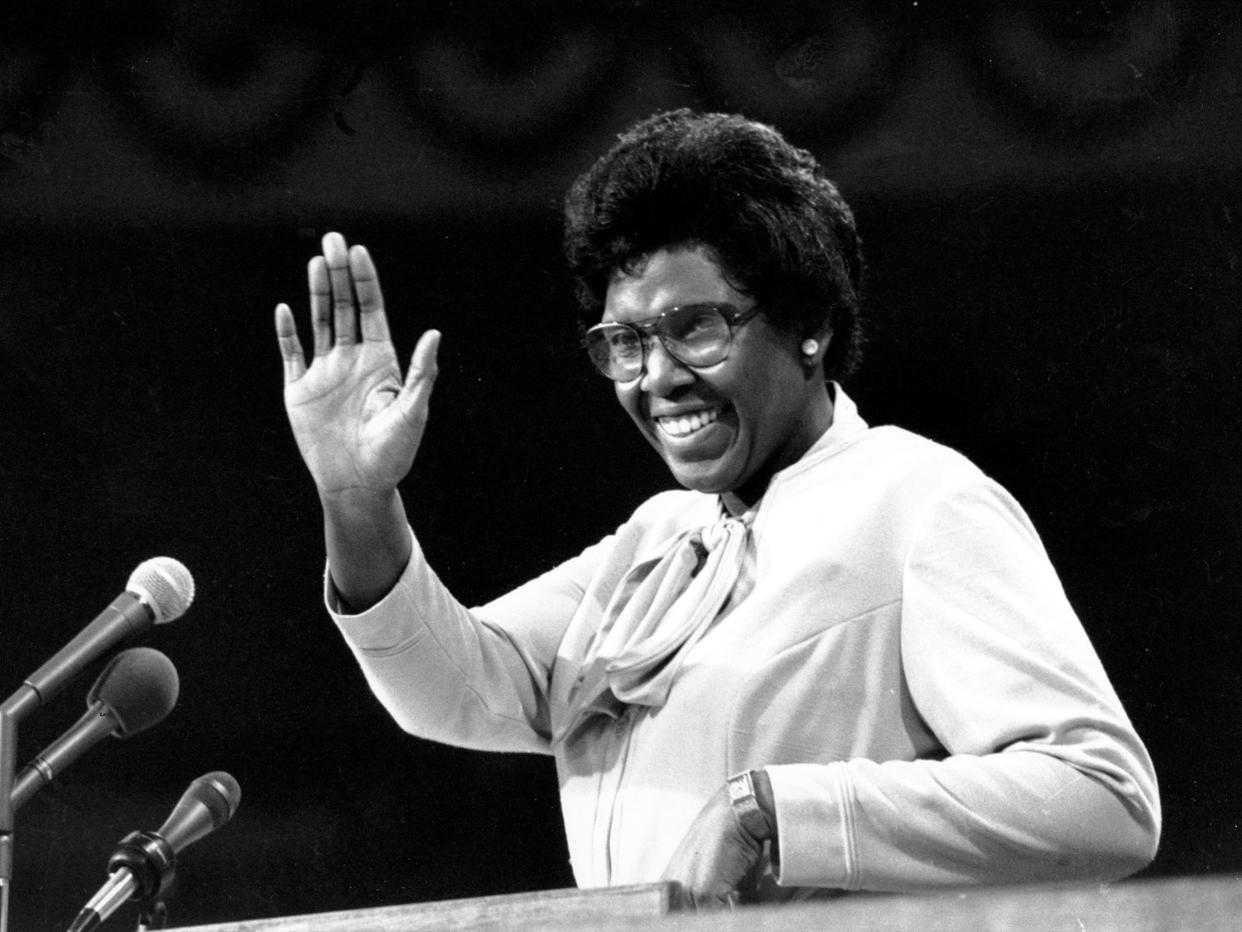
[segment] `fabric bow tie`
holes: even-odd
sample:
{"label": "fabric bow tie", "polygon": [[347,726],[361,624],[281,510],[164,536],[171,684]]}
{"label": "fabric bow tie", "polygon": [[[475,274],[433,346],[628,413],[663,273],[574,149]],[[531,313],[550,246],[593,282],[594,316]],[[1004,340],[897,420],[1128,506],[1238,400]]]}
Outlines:
{"label": "fabric bow tie", "polygon": [[617,719],[628,704],[661,708],[688,653],[706,632],[724,606],[740,575],[752,517],[750,513],[740,518],[726,517],[711,525],[676,536],[653,557],[634,566],[623,577],[605,609],[601,623],[587,650],[579,677],[571,691],[564,726],[553,736],[553,745],[569,740],[597,714]]}

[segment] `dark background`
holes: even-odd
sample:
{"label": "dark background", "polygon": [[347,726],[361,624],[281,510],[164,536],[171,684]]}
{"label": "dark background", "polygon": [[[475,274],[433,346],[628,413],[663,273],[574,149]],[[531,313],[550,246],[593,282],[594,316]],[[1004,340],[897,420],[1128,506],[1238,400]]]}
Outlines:
{"label": "dark background", "polygon": [[[316,497],[284,423],[271,307],[285,299],[305,317],[304,266],[327,229],[368,244],[379,265],[403,359],[424,327],[443,329],[442,371],[424,450],[403,492],[431,560],[463,601],[483,601],[593,542],[670,479],[581,357],[560,259],[558,201],[568,182],[632,120],[674,105],[734,110],[772,122],[819,156],[855,208],[871,265],[867,365],[850,388],[871,423],[896,423],[962,449],[1026,505],[1157,766],[1163,789],[1165,839],[1148,876],[1240,871],[1238,609],[1242,480],[1238,375],[1242,192],[1242,16],[1227,2],[866,3],[775,0],[763,3],[176,3],[45,0],[0,15],[0,684],[6,694],[118,594],[141,559],[167,553],[193,570],[199,594],[187,617],[142,639],[174,659],[183,685],[178,708],[153,732],[101,745],[17,814],[14,930],[63,927],[102,881],[113,845],[133,828],[157,828],[193,777],[223,768],[244,788],[235,821],[183,854],[172,919],[189,924],[571,885],[550,758],[472,754],[404,736],[376,704],[320,605],[322,550]],[[78,717],[96,667],[23,728],[22,764]]]}

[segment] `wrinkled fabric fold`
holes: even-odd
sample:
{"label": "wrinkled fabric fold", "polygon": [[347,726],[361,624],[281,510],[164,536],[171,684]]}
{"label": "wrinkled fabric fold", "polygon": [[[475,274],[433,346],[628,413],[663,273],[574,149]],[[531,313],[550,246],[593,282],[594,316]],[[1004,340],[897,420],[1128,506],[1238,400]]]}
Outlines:
{"label": "wrinkled fabric fold", "polygon": [[553,735],[553,745],[569,740],[599,714],[616,720],[628,704],[659,708],[665,704],[670,689],[688,653],[697,644],[726,605],[741,573],[753,512],[739,517],[723,517],[712,525],[675,536],[652,558],[638,563],[626,573],[609,602],[600,625],[587,650],[582,668],[571,693],[564,723]]}

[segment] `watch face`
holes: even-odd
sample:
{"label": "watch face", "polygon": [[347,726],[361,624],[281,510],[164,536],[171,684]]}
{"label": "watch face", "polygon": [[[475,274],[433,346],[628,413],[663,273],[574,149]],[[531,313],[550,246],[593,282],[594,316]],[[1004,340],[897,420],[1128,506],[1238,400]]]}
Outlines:
{"label": "watch face", "polygon": [[754,792],[749,773],[745,773],[729,779],[727,783],[731,800],[736,801],[745,797],[754,796]]}
{"label": "watch face", "polygon": [[734,813],[743,829],[758,841],[764,841],[772,836],[772,828],[768,818],[759,805],[749,771],[728,780],[727,784]]}

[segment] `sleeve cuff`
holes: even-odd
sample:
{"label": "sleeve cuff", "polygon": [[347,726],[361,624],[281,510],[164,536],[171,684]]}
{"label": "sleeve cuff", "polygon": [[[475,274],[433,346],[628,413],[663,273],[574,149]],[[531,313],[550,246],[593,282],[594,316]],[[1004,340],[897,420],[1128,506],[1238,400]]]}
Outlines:
{"label": "sleeve cuff", "polygon": [[331,576],[330,567],[325,563],[323,587],[324,605],[333,621],[349,643],[357,649],[369,652],[387,652],[407,642],[420,626],[417,613],[408,611],[409,598],[405,595],[415,586],[414,579],[424,564],[424,556],[411,530],[412,549],[410,558],[397,581],[382,599],[361,613],[351,614],[342,610],[339,596]]}
{"label": "sleeve cuff", "polygon": [[853,824],[850,787],[847,768],[842,763],[770,765],[765,768],[769,776],[776,809],[778,855],[777,882],[783,886],[807,886],[855,890],[860,884],[856,835]]}

